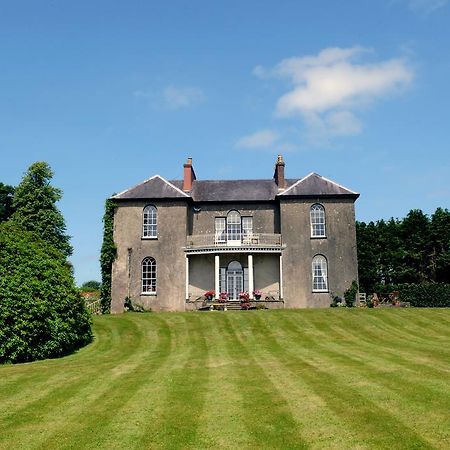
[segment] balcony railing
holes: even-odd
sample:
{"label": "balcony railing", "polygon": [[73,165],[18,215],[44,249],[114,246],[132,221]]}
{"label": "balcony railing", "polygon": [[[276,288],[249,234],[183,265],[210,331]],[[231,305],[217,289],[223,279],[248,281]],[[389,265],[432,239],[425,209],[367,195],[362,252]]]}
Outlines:
{"label": "balcony railing", "polygon": [[258,233],[244,234],[233,234],[222,233],[218,234],[212,234],[192,235],[187,237],[186,249],[211,248],[243,247],[268,248],[282,248],[282,239],[281,234]]}

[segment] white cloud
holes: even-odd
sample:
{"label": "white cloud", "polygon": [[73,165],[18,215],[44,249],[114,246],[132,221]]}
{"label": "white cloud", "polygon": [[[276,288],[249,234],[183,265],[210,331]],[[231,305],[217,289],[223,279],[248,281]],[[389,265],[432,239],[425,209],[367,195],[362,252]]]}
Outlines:
{"label": "white cloud", "polygon": [[408,0],[408,5],[411,10],[415,13],[421,15],[428,15],[441,8],[447,5],[448,0]]}
{"label": "white cloud", "polygon": [[329,136],[357,135],[362,129],[362,124],[355,114],[355,110],[376,100],[407,87],[413,79],[414,73],[404,59],[397,58],[374,63],[356,62],[373,51],[369,49],[356,46],[349,48],[326,48],[317,55],[290,58],[282,61],[270,70],[260,66],[254,67],[253,74],[261,78],[275,77],[288,80],[293,88],[279,98],[276,105],[276,116],[281,117],[293,117],[300,116],[307,127],[312,128],[315,135],[319,131]]}
{"label": "white cloud", "polygon": [[266,148],[272,146],[277,141],[279,137],[277,133],[272,130],[267,129],[265,130],[261,130],[241,138],[235,143],[237,147],[252,149],[259,148]]}
{"label": "white cloud", "polygon": [[187,87],[181,88],[173,86],[168,86],[164,89],[162,94],[164,103],[167,108],[175,110],[189,107],[193,105],[201,102],[205,99],[205,95],[201,89],[196,87]]}
{"label": "white cloud", "polygon": [[196,87],[176,87],[170,84],[160,91],[146,90],[137,90],[133,92],[133,96],[138,99],[149,100],[154,107],[175,110],[191,107],[205,100],[206,96],[200,88]]}

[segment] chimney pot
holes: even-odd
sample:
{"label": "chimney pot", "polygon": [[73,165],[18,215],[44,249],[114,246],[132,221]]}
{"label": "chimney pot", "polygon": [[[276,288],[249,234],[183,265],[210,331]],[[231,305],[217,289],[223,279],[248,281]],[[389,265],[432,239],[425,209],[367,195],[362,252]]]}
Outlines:
{"label": "chimney pot", "polygon": [[278,185],[279,190],[284,190],[286,187],[286,183],[284,174],[285,164],[282,155],[278,155],[276,164],[275,165],[274,179],[276,184]]}
{"label": "chimney pot", "polygon": [[187,161],[184,165],[184,172],[183,187],[183,191],[188,192],[192,190],[193,183],[196,178],[195,172],[192,165],[193,162],[192,157],[188,157]]}

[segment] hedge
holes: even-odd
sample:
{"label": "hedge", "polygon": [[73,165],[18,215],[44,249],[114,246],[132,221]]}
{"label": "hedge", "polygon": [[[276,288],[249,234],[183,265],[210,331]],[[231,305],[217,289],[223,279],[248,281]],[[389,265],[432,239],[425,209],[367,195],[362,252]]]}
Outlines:
{"label": "hedge", "polygon": [[377,286],[376,292],[384,294],[390,293],[394,291],[398,291],[400,301],[408,302],[415,307],[450,307],[450,284],[442,283],[429,283],[411,284],[381,285]]}

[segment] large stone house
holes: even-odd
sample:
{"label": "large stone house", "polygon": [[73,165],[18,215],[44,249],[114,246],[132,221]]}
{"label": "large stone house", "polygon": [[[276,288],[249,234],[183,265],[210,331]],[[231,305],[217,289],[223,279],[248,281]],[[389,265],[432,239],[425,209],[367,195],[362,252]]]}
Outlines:
{"label": "large stone house", "polygon": [[205,291],[215,291],[216,300],[221,292],[228,292],[230,300],[238,299],[241,291],[248,292],[252,300],[254,290],[262,290],[262,299],[268,307],[300,308],[327,307],[330,303],[330,295],[342,295],[357,278],[357,264],[354,203],[360,195],[313,172],[300,179],[286,179],[284,175],[285,164],[282,157],[278,156],[273,179],[243,180],[197,180],[190,157],[184,165],[184,180],[169,181],[158,175],[112,197],[116,204],[114,219],[114,240],[117,247],[117,257],[113,265],[112,278],[112,313],[123,312],[125,298],[147,309],[181,311],[198,308],[203,303]]}

